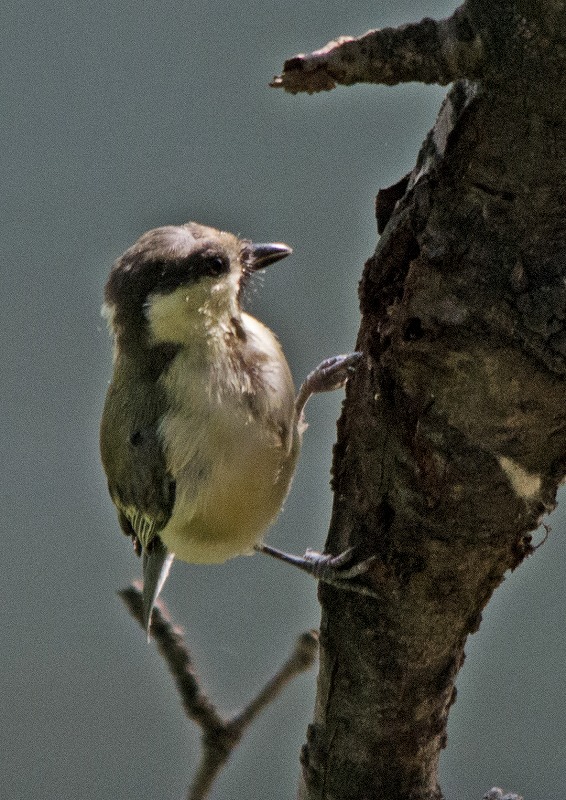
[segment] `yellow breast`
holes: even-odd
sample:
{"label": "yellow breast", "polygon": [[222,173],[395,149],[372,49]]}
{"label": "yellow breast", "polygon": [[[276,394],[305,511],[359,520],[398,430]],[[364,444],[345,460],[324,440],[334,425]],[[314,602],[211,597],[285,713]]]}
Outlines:
{"label": "yellow breast", "polygon": [[177,475],[177,495],[172,517],[161,533],[162,541],[179,559],[193,563],[208,563],[221,562],[238,555],[251,553],[253,548],[279,513],[290,486],[300,446],[300,436],[297,431],[290,450],[274,437],[256,428],[253,423],[245,421],[233,411],[223,423],[208,420],[209,430],[202,435],[192,458]]}
{"label": "yellow breast", "polygon": [[176,500],[171,518],[160,534],[165,545],[179,559],[194,563],[212,563],[250,552],[279,513],[290,486],[300,449],[301,429],[295,417],[293,382],[286,362],[274,334],[257,321],[243,313],[239,322],[244,335],[237,341],[238,351],[228,349],[225,331],[218,326],[208,332],[200,351],[194,347],[185,348],[179,353],[164,379],[171,410],[163,420],[161,429],[168,467],[176,483]]}

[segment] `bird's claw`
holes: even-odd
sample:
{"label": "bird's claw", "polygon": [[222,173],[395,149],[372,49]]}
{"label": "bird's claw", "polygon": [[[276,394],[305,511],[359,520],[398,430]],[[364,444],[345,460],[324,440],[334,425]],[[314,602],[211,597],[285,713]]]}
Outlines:
{"label": "bird's claw", "polygon": [[351,580],[367,572],[376,560],[378,556],[372,556],[362,561],[354,561],[355,547],[351,547],[337,555],[325,554],[308,548],[303,557],[305,561],[312,565],[311,574],[319,580],[330,582],[338,580],[343,581]]}
{"label": "bird's claw", "polygon": [[362,352],[354,352],[349,354],[332,356],[324,360],[311,372],[307,376],[300,388],[296,401],[296,413],[300,416],[309,398],[314,394],[336,390],[344,386],[355,370],[362,357]]}
{"label": "bird's claw", "polygon": [[375,555],[361,561],[354,561],[355,547],[350,547],[338,555],[324,554],[311,549],[307,550],[303,556],[289,554],[265,544],[258,544],[255,549],[297,567],[322,582],[347,591],[351,591],[375,598],[379,598],[378,594],[365,585],[355,582],[355,578],[368,572],[377,559]]}
{"label": "bird's claw", "polygon": [[322,362],[308,375],[306,380],[310,383],[312,393],[331,391],[342,387],[348,379],[355,371],[357,365],[362,357],[362,352],[354,352],[349,354],[332,356],[326,359]]}

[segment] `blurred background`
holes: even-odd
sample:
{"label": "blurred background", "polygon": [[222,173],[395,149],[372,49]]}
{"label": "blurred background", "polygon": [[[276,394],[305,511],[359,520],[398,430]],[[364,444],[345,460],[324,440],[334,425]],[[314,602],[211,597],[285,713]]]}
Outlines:
{"label": "blurred background", "polygon": [[[419,146],[434,121],[444,90],[412,84],[395,88],[355,87],[311,97],[292,97],[266,86],[288,56],[319,47],[335,36],[451,13],[453,2],[406,0],[376,4],[330,0],[292,0],[279,7],[250,2],[66,2],[33,3],[26,0],[3,9],[2,83],[2,325],[2,544],[0,784],[4,798],[56,800],[184,797],[199,745],[194,728],[185,721],[172,683],[154,649],[120,603],[115,592],[140,575],[140,565],[118,527],[98,461],[98,424],[111,364],[111,345],[99,312],[104,284],[111,262],[147,228],[192,219],[262,241],[283,240],[295,248],[293,257],[269,269],[250,294],[248,307],[278,333],[298,382],[324,357],[353,348],[358,325],[357,282],[377,239],[373,205],[377,190],[393,183],[413,166]],[[566,795],[565,662],[566,655],[565,522],[559,511],[549,521],[554,529],[545,545],[502,585],[486,613],[481,631],[470,639],[442,765],[443,789],[450,800],[478,800],[494,783],[519,792],[530,800],[563,800]],[[315,583],[297,571],[256,555],[213,567],[175,565],[164,595],[176,622],[182,625],[204,683],[223,711],[234,710],[246,702],[283,661],[300,631],[319,625]],[[311,715],[316,673],[299,678],[252,728],[214,790],[216,800],[250,797],[283,800],[294,796],[300,747]],[[331,505],[328,477],[341,393],[312,400],[302,460],[285,511],[269,535],[269,542],[297,553],[324,543]]]}

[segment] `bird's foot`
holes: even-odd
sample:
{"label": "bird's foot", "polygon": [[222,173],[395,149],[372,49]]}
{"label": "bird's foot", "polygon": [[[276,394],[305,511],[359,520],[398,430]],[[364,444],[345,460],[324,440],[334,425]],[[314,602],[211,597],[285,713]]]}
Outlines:
{"label": "bird's foot", "polygon": [[349,377],[353,374],[362,356],[362,352],[354,352],[349,354],[333,356],[324,360],[313,371],[308,374],[300,388],[296,402],[297,415],[300,415],[308,399],[314,394],[324,392],[333,391],[344,386]]}
{"label": "bird's foot", "polygon": [[308,549],[303,556],[298,556],[284,552],[265,544],[260,544],[255,547],[256,551],[264,553],[284,562],[296,566],[316,579],[340,589],[354,592],[375,598],[379,597],[377,593],[368,587],[354,582],[355,578],[368,572],[377,557],[373,556],[361,561],[355,561],[354,556],[356,548],[352,547],[335,556]]}

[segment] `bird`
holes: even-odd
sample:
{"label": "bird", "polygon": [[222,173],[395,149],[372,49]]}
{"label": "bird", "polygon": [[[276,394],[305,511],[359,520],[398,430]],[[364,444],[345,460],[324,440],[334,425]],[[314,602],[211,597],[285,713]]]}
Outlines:
{"label": "bird", "polygon": [[368,561],[352,565],[351,551],[335,556],[308,550],[303,557],[288,554],[266,545],[262,537],[279,514],[290,487],[305,431],[304,406],[313,393],[341,388],[360,362],[360,352],[328,358],[308,375],[296,396],[289,364],[273,331],[242,309],[242,293],[252,274],[290,255],[293,249],[281,242],[257,244],[233,234],[194,222],[149,229],[113,264],[104,291],[103,311],[113,338],[113,372],[105,400],[100,429],[100,451],[109,491],[123,532],[132,538],[143,565],[143,621],[149,636],[152,610],[175,558],[190,563],[219,563],[239,555],[262,552],[293,564],[321,579],[342,585],[368,569]]}

